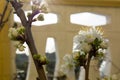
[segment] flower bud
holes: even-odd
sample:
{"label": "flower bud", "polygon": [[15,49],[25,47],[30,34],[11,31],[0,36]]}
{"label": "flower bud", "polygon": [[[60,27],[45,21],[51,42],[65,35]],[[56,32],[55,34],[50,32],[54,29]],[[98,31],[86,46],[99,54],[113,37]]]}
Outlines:
{"label": "flower bud", "polygon": [[31,16],[32,13],[27,13],[27,17]]}
{"label": "flower bud", "polygon": [[18,33],[16,29],[14,28],[10,28],[9,31],[10,34],[9,35],[11,34],[12,39],[13,37],[17,37],[18,35]]}
{"label": "flower bud", "polygon": [[46,13],[48,13],[48,10],[45,4],[42,4],[41,9],[40,7],[41,12]]}
{"label": "flower bud", "polygon": [[47,62],[46,56],[41,56],[40,59],[40,63],[42,64],[46,64]]}
{"label": "flower bud", "polygon": [[32,12],[33,12],[39,9],[38,6],[32,5]]}
{"label": "flower bud", "polygon": [[73,53],[73,59],[77,60],[77,58],[78,60],[80,56],[80,52],[77,52]]}
{"label": "flower bud", "polygon": [[23,46],[18,47],[19,51],[24,51],[25,46],[21,45]]}
{"label": "flower bud", "polygon": [[11,40],[12,38],[12,36],[10,32],[9,31],[8,36]]}
{"label": "flower bud", "polygon": [[37,60],[40,59],[41,55],[37,54],[36,54],[32,56],[34,57],[33,58]]}
{"label": "flower bud", "polygon": [[26,29],[22,26],[17,28],[17,32],[20,34],[24,34],[25,30]]}
{"label": "flower bud", "polygon": [[40,21],[44,21],[44,16],[45,15],[41,14],[36,18]]}

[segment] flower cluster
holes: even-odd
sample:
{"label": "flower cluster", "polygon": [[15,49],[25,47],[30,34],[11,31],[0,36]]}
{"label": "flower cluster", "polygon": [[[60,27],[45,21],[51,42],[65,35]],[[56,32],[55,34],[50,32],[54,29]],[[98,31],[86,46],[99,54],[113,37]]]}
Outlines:
{"label": "flower cluster", "polygon": [[67,68],[63,70],[66,70],[66,74],[68,71],[69,73],[71,69],[72,70],[74,67],[72,55],[68,54],[67,54],[63,57],[64,63],[62,66],[63,68]]}
{"label": "flower cluster", "polygon": [[84,66],[86,62],[87,57],[88,59],[88,53],[91,57],[95,57],[100,58],[104,57],[104,50],[107,49],[108,45],[108,40],[103,37],[103,31],[102,33],[101,28],[95,28],[91,27],[89,28],[82,28],[78,34],[78,35],[75,36],[74,41],[73,56],[74,61],[76,65]]}
{"label": "flower cluster", "polygon": [[25,41],[25,28],[22,26],[15,28],[13,27],[9,28],[9,31],[8,36],[13,42],[14,40],[15,47],[17,48],[21,51],[23,51],[25,47],[24,45],[23,47],[23,45]]}
{"label": "flower cluster", "polygon": [[63,62],[64,62],[60,67],[59,71],[58,69],[58,74],[59,76],[66,75],[71,72],[74,68],[74,65],[72,55],[68,54],[66,54],[63,58]]}
{"label": "flower cluster", "polygon": [[31,3],[32,7],[32,11],[38,10],[43,13],[48,13],[48,10],[45,3],[44,4],[42,0],[32,0]]}
{"label": "flower cluster", "polygon": [[[30,12],[27,14],[27,16],[29,20],[32,19],[35,15],[39,14],[39,15],[37,16],[38,17],[33,19],[33,21],[39,20],[38,21],[43,21],[44,20],[44,15],[42,13],[48,13],[48,8],[47,8],[47,5],[44,3],[42,4],[42,1],[39,0],[33,0],[31,1],[31,5],[32,5],[32,12],[31,13]],[[40,14],[39,13],[40,13]]]}

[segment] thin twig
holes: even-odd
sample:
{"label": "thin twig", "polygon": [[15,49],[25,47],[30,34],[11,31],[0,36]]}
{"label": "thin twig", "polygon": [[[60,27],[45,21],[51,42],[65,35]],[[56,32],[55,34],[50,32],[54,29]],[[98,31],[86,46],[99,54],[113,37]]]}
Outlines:
{"label": "thin twig", "polygon": [[[9,2],[6,2],[5,9],[4,7],[3,13],[0,14],[1,19],[0,20],[0,32],[1,30],[6,22],[8,22],[6,20],[4,21],[2,20],[6,17],[5,16],[8,6]],[[8,17],[7,16],[7,18],[8,18]]]}

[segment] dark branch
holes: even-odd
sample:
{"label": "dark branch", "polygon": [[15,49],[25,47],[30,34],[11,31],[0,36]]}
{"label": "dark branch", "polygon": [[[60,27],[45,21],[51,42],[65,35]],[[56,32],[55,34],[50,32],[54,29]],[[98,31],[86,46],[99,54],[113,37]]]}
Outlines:
{"label": "dark branch", "polygon": [[24,11],[21,9],[22,5],[16,1],[10,1],[10,2],[14,8],[16,12],[16,13],[20,19],[22,24],[23,24],[24,28],[26,26],[28,21],[27,20],[25,16]]}
{"label": "dark branch", "polygon": [[[14,8],[16,12],[15,13],[17,14],[21,21],[23,26],[25,27],[25,40],[28,45],[31,52],[32,57],[36,54],[38,54],[34,41],[32,36],[31,27],[32,20],[34,16],[35,14],[32,15],[33,17],[32,17],[28,20],[27,21],[24,11],[20,8],[22,7],[21,4],[22,3],[20,3],[15,0],[14,1],[10,1],[10,2]],[[43,80],[47,80],[45,74],[42,64],[40,67],[40,64],[33,58],[35,64],[38,74],[39,78],[37,79]]]}
{"label": "dark branch", "polygon": [[0,14],[1,19],[0,20],[0,31],[1,31],[4,25],[8,20],[10,16],[11,12],[12,14],[12,8],[10,11],[6,19],[7,20],[4,20],[6,12],[7,12],[9,2],[6,2],[5,7],[2,14]]}

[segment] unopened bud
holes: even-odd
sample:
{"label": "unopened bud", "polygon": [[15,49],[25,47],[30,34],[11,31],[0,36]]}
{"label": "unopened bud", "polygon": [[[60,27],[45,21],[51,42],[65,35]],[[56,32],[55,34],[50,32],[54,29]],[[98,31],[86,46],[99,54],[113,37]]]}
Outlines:
{"label": "unopened bud", "polygon": [[44,16],[45,15],[41,14],[36,18],[40,21],[44,21]]}

